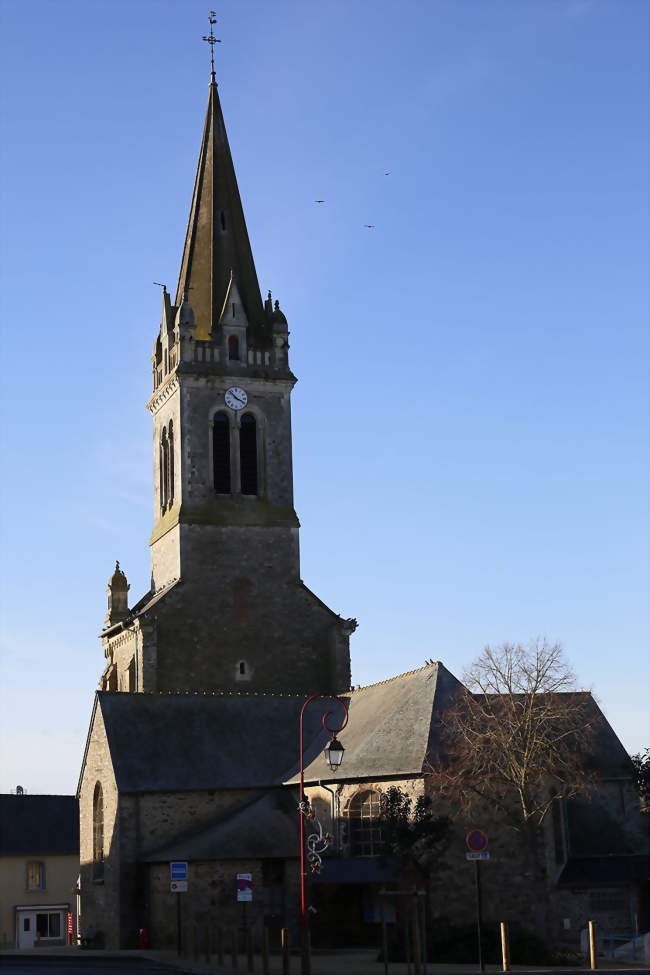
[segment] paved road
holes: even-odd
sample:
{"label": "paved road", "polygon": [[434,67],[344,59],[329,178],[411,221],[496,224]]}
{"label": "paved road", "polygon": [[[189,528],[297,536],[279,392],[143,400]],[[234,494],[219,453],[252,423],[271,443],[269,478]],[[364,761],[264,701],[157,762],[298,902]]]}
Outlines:
{"label": "paved road", "polygon": [[30,975],[38,973],[46,975],[49,970],[55,975],[115,975],[119,972],[123,975],[133,972],[134,975],[181,975],[178,968],[171,968],[148,959],[124,958],[94,958],[90,957],[74,958],[52,956],[37,958],[32,957],[18,958],[14,956],[4,958],[0,957],[0,972],[4,975]]}
{"label": "paved road", "polygon": [[[114,975],[129,975],[184,975],[181,967],[171,967],[147,958],[127,957],[122,958],[110,957],[106,958],[84,955],[76,957],[54,956],[42,956],[37,958],[33,956],[18,957],[14,955],[0,958],[0,972],[4,975],[47,975],[48,970],[54,975]],[[429,971],[437,975],[468,975],[477,975],[477,966],[429,966]],[[566,969],[540,968],[529,970],[536,975],[585,975],[585,968]],[[365,975],[369,970],[365,965],[356,971],[353,967],[341,966],[333,959],[335,966],[331,975],[358,975]],[[631,972],[642,973],[649,971],[640,967],[632,968],[627,967],[618,969],[602,968],[598,970],[599,975],[627,975]],[[376,963],[371,970],[378,975],[383,975],[383,967]],[[405,966],[391,966],[391,972],[405,970]],[[526,975],[526,969],[520,968],[515,971],[515,975]],[[292,970],[299,971],[297,959],[293,959]],[[497,966],[488,966],[488,971],[496,974]],[[240,971],[245,970],[240,958]],[[188,975],[192,972],[193,965],[187,969]],[[229,966],[219,971],[229,972]],[[319,971],[326,971],[318,965]]]}

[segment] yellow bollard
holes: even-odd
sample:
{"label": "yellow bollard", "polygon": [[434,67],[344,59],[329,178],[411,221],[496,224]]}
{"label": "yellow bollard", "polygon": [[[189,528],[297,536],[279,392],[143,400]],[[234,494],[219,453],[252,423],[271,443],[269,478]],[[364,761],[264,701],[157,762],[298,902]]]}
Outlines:
{"label": "yellow bollard", "polygon": [[588,923],[589,925],[589,938],[590,960],[590,966],[591,970],[597,970],[596,940],[596,924],[592,919]]}
{"label": "yellow bollard", "polygon": [[507,922],[500,922],[502,960],[503,972],[508,972],[510,969],[510,962],[509,939]]}

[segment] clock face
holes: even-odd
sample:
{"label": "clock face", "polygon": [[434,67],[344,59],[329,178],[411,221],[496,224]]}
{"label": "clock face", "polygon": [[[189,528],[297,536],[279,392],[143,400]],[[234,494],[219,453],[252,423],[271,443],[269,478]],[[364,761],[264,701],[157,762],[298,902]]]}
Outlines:
{"label": "clock face", "polygon": [[247,394],[241,387],[230,387],[225,394],[225,402],[227,406],[233,410],[238,411],[246,407],[247,403]]}

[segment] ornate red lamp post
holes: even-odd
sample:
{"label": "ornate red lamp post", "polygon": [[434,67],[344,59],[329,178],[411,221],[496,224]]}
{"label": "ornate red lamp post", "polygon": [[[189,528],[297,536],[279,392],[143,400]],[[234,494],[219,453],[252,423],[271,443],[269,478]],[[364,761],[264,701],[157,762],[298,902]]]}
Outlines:
{"label": "ornate red lamp post", "polygon": [[[303,704],[300,714],[300,791],[299,800],[300,824],[301,911],[303,939],[307,929],[307,920],[305,895],[306,859],[308,860],[312,873],[319,873],[321,866],[321,855],[331,843],[331,835],[323,834],[322,827],[304,794],[303,716],[308,706],[313,700],[322,699],[336,701],[343,708],[344,718],[339,727],[330,727],[328,720],[332,711],[326,711],[322,719],[323,728],[332,736],[324,750],[325,757],[333,773],[341,766],[344,750],[343,746],[335,736],[346,727],[348,720],[348,709],[344,700],[338,696],[325,694],[313,694]],[[315,831],[308,836],[305,843],[305,820],[309,820]]]}

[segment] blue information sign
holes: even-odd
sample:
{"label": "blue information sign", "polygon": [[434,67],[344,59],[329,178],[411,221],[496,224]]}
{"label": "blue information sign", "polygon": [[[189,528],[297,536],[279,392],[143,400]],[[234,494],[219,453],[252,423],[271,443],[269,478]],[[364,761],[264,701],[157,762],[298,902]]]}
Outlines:
{"label": "blue information sign", "polygon": [[175,861],[170,863],[170,868],[171,880],[186,881],[188,878],[188,864],[184,861]]}

